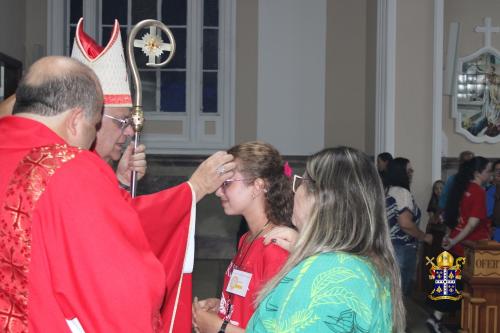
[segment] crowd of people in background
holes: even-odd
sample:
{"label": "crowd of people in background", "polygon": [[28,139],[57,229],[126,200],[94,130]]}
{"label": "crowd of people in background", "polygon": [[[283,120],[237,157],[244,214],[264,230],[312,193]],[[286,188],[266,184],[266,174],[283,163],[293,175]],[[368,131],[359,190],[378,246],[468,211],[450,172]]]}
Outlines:
{"label": "crowd of people in background", "polygon": [[[400,270],[403,294],[408,297],[414,289],[412,285],[415,278],[416,264],[419,256],[437,257],[440,252],[447,250],[455,257],[464,256],[463,241],[500,240],[500,195],[497,191],[500,181],[500,160],[492,162],[469,151],[465,151],[460,154],[458,172],[448,177],[447,181],[437,180],[433,183],[432,191],[427,208],[428,222],[425,228],[420,225],[422,214],[413,197],[410,187],[414,170],[409,160],[401,157],[393,158],[388,152],[378,155],[377,166],[384,185],[386,197],[386,209],[392,243],[396,251],[396,256]],[[426,323],[431,332],[442,332],[442,320],[445,313],[457,310],[460,302],[448,303],[444,307],[438,305]],[[417,252],[419,242],[423,243],[422,250]],[[429,284],[425,284],[427,289],[432,288]]]}

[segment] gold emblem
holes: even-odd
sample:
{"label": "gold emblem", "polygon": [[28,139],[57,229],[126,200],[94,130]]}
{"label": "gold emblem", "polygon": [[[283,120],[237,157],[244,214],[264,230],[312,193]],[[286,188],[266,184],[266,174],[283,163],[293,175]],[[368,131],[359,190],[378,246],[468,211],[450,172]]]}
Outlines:
{"label": "gold emblem", "polygon": [[434,287],[428,297],[433,300],[461,300],[462,295],[456,286],[456,280],[461,280],[461,270],[465,262],[465,257],[459,257],[455,260],[452,254],[444,250],[437,258],[437,266],[434,262],[434,257],[430,258],[426,256],[426,265],[430,265],[429,274],[429,279],[434,281]]}

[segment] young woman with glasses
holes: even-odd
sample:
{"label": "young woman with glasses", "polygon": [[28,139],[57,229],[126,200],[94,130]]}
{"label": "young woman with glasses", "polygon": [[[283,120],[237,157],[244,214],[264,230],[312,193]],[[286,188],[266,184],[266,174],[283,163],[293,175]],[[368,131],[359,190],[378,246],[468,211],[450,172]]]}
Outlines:
{"label": "young woman with glasses", "polygon": [[231,262],[225,274],[221,299],[212,298],[200,301],[195,300],[193,304],[193,324],[196,330],[204,333],[229,332],[243,332],[254,311],[255,297],[260,288],[280,270],[288,256],[288,252],[275,244],[263,245],[264,236],[276,226],[285,226],[292,227],[291,218],[293,207],[292,183],[289,168],[275,148],[267,143],[255,141],[237,145],[227,152],[233,155],[237,166],[233,178],[225,181],[216,192],[227,215],[243,215],[250,230],[241,237],[236,255]]}
{"label": "young woman with glasses", "polygon": [[352,148],[341,147],[326,149],[311,156],[307,161],[305,175],[295,178],[295,195],[292,221],[299,231],[298,237],[291,249],[290,256],[281,271],[263,288],[258,297],[259,305],[247,327],[246,332],[299,332],[303,333],[334,332],[401,332],[404,328],[404,308],[401,295],[399,271],[390,239],[385,212],[385,197],[377,170],[368,156]]}

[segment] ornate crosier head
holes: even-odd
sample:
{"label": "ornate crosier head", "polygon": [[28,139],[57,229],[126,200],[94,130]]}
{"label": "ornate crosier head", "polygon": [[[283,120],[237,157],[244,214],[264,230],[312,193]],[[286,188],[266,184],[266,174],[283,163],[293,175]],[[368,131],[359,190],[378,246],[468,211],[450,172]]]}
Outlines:
{"label": "ornate crosier head", "polygon": [[[157,68],[163,66],[171,61],[175,51],[175,40],[171,31],[168,27],[161,22],[156,20],[143,20],[133,27],[129,35],[127,43],[127,55],[129,63],[131,69],[132,77],[135,89],[132,117],[134,130],[137,134],[141,131],[144,123],[144,115],[142,109],[142,87],[136,62],[133,50],[134,47],[141,48],[142,52],[148,57],[148,61],[145,66]],[[149,33],[147,33],[140,39],[135,39],[135,37],[143,28],[149,28]],[[156,60],[165,52],[169,52],[168,58],[161,62],[157,63]],[[167,42],[163,42],[161,35],[162,31],[167,37]]]}
{"label": "ornate crosier head", "polygon": [[[142,87],[138,69],[134,54],[134,47],[140,47],[144,53],[148,56],[149,60],[146,64],[146,66],[155,68],[163,66],[170,62],[175,52],[175,40],[172,33],[168,27],[161,22],[156,20],[143,20],[133,27],[129,34],[127,44],[127,56],[130,67],[135,90],[133,105],[132,119],[134,132],[134,147],[137,148],[139,139],[139,135],[144,123],[144,114],[142,108]],[[136,188],[136,171],[132,171],[131,184],[131,195],[135,198]],[[140,29],[149,28],[149,33],[145,34],[141,40],[134,40]],[[165,50],[170,52],[166,60],[156,64],[156,59],[162,55]],[[159,34],[157,34],[157,28],[166,34],[168,43],[164,43]]]}

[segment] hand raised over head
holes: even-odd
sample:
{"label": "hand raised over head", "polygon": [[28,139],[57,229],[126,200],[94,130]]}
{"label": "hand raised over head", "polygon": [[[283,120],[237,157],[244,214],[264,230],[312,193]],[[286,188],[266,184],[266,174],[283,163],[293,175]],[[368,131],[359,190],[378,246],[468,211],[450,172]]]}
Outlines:
{"label": "hand raised over head", "polygon": [[215,192],[222,184],[225,180],[229,179],[233,176],[236,165],[233,161],[233,156],[222,151],[220,151],[215,153],[201,163],[199,167],[195,171],[189,180],[189,182],[192,186],[196,194],[196,200],[197,202],[203,198],[207,194]]}

